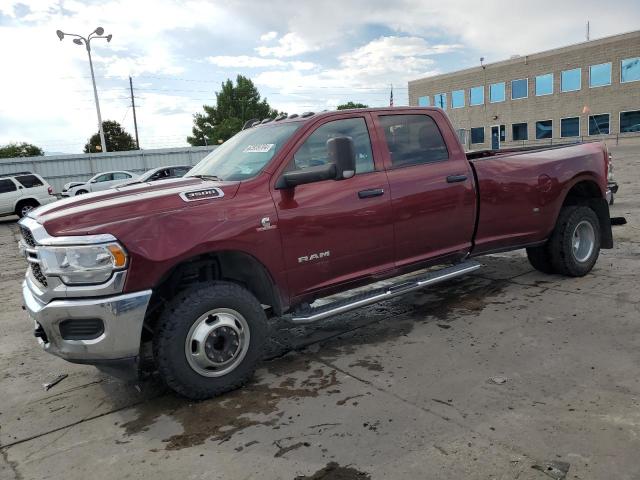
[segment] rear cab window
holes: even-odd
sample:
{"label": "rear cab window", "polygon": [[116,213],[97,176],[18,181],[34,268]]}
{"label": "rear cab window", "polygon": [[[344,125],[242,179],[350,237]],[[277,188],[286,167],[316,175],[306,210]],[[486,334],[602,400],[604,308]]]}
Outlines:
{"label": "rear cab window", "polygon": [[326,165],[329,161],[327,150],[327,140],[338,137],[350,137],[353,141],[356,160],[356,174],[371,172],[375,170],[370,138],[365,119],[360,117],[330,121],[316,128],[296,151],[292,161],[287,168],[287,171],[300,170],[311,167]]}
{"label": "rear cab window", "polygon": [[449,159],[449,153],[443,135],[432,117],[422,114],[398,114],[394,115],[382,115],[378,117],[380,125],[383,130],[392,168],[399,168],[423,164],[445,161]]}
{"label": "rear cab window", "polygon": [[44,185],[42,181],[38,177],[34,175],[23,175],[21,176],[16,176],[15,179],[22,185],[26,188],[32,188],[39,187]]}

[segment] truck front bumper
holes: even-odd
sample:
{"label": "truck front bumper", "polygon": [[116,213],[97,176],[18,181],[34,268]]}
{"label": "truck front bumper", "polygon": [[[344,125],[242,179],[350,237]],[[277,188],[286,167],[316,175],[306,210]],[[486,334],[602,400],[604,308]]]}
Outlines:
{"label": "truck front bumper", "polygon": [[[29,287],[27,280],[23,284],[23,297],[26,310],[35,323],[35,334],[43,350],[72,362],[98,365],[134,359],[139,356],[141,334],[146,311],[152,292],[151,290],[99,298],[81,298],[53,300],[47,303],[42,303]],[[84,325],[82,320],[92,325],[100,325],[103,327],[82,338]],[[60,324],[66,321],[65,325],[72,327],[61,329]]]}

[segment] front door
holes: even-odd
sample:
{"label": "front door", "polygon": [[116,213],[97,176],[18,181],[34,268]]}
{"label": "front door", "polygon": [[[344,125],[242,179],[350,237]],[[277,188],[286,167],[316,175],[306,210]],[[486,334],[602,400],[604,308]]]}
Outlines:
{"label": "front door", "polygon": [[20,195],[16,184],[13,180],[9,178],[0,179],[0,214],[5,214],[13,212],[15,203]]}
{"label": "front door", "polygon": [[341,119],[330,119],[312,129],[292,150],[285,171],[319,166],[328,162],[327,139],[346,135],[353,139],[356,158],[356,175],[346,180],[325,180],[280,190],[273,186],[283,171],[273,177],[272,192],[278,215],[278,229],[281,235],[285,267],[293,299],[319,291],[326,287],[369,276],[381,271],[393,268],[393,225],[391,217],[390,195],[386,175],[380,163],[376,165],[369,133],[371,122],[369,115],[354,116],[350,114]]}
{"label": "front door", "polygon": [[500,147],[500,127],[496,125],[491,127],[491,146],[492,150],[498,150]]}
{"label": "front door", "polygon": [[386,139],[385,161],[391,194],[395,239],[395,260],[398,267],[432,260],[450,255],[461,256],[470,250],[475,220],[476,199],[473,183],[473,174],[465,153],[451,128],[440,130],[438,124],[449,125],[445,115],[439,112],[394,114],[390,111],[376,115],[381,138]]}

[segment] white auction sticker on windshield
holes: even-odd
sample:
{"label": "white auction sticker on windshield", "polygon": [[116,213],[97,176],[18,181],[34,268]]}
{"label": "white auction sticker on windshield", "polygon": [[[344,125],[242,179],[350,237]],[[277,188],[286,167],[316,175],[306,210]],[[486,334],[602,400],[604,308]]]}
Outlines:
{"label": "white auction sticker on windshield", "polygon": [[255,144],[251,145],[248,145],[243,151],[243,153],[265,153],[270,151],[275,145],[276,144]]}

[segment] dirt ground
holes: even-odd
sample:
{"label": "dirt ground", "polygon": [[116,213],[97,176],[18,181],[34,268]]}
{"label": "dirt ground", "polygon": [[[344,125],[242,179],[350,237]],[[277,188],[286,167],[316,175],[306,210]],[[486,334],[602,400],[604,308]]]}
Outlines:
{"label": "dirt ground", "polygon": [[[640,479],[640,314],[640,146],[613,147],[617,179],[621,186],[611,216],[626,216],[628,225],[615,228],[616,248],[603,251],[593,273],[578,280],[534,273],[522,251],[482,258],[483,268],[471,276],[308,327],[274,324],[268,359],[248,387],[209,401],[193,403],[169,393],[156,381],[130,385],[85,366],[73,365],[42,352],[32,335],[32,324],[21,309],[20,284],[27,265],[18,255],[16,219],[0,219],[0,249],[3,265],[0,276],[0,479],[249,479],[467,479]],[[63,372],[69,376],[46,393],[41,385]]]}

